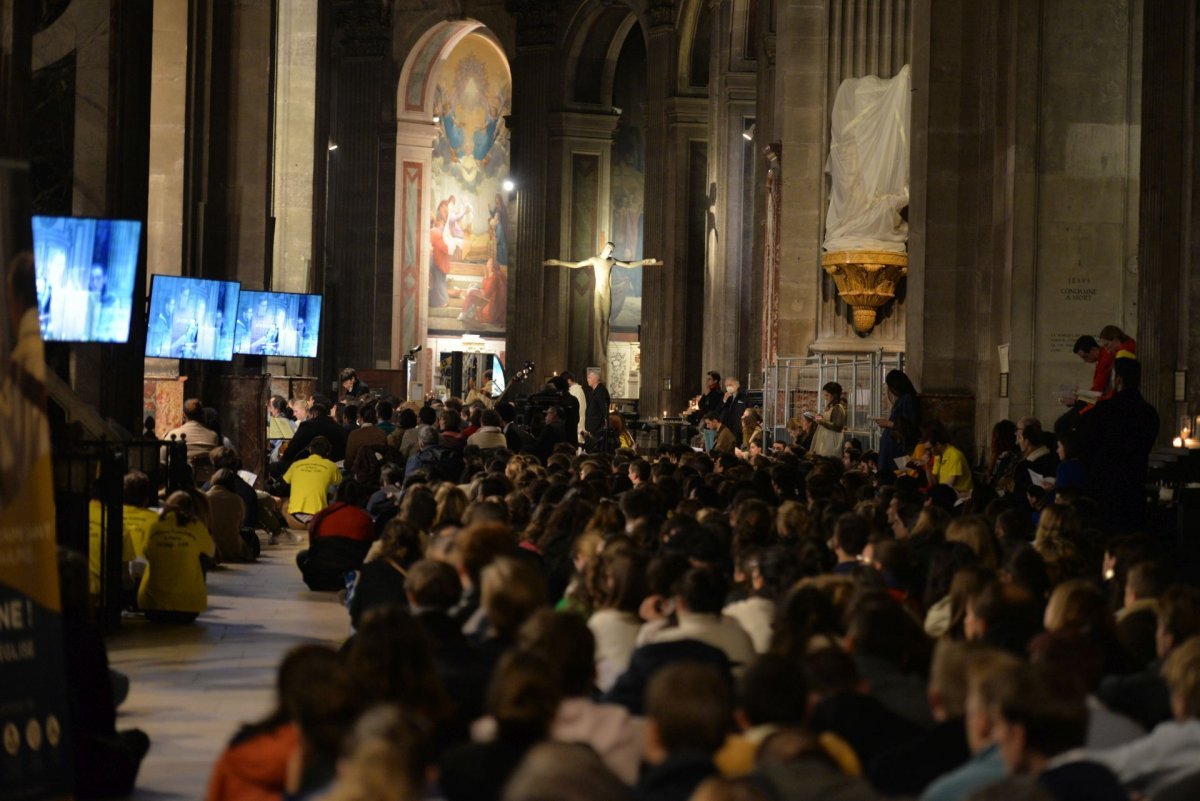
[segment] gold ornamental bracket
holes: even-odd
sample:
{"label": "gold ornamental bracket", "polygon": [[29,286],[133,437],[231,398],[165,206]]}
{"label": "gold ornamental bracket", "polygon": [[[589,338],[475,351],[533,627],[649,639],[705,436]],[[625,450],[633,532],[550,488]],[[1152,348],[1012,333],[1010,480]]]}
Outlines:
{"label": "gold ornamental bracket", "polygon": [[822,262],[824,270],[833,278],[840,298],[852,308],[854,328],[862,334],[868,334],[875,327],[877,311],[895,298],[896,285],[907,273],[908,259],[906,253],[879,251],[836,251],[823,254]]}

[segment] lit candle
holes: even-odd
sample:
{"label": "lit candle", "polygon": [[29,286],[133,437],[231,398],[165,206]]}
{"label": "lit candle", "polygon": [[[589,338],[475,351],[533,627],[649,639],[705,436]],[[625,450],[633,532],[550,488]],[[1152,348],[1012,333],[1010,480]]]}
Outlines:
{"label": "lit candle", "polygon": [[1184,440],[1180,437],[1175,437],[1172,442],[1173,447],[1180,448],[1184,446]]}
{"label": "lit candle", "polygon": [[668,410],[664,409],[662,413],[663,418],[664,418],[668,417]]}

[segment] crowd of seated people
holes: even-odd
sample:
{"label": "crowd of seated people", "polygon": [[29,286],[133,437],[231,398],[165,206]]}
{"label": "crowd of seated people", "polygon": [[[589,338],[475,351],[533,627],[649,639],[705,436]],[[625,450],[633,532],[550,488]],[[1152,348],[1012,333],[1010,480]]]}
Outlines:
{"label": "crowd of seated people", "polygon": [[[297,558],[305,583],[344,602],[353,634],[339,651],[306,644],[279,667],[279,710],[235,734],[214,770],[208,798],[448,799],[881,799],[1179,799],[1200,797],[1200,589],[1178,582],[1171,539],[1150,525],[1143,483],[1158,421],[1140,396],[1137,360],[1113,356],[1107,397],[1072,406],[1050,426],[1032,418],[1000,423],[977,465],[941,422],[923,418],[916,389],[903,373],[891,373],[878,450],[846,438],[841,387],[829,386],[820,413],[793,421],[791,442],[772,443],[735,385],[722,399],[717,375],[696,420],[713,434],[693,446],[591,453],[565,442],[552,445],[519,429],[511,404],[400,403],[365,392],[306,408],[279,475],[291,526],[308,528],[308,548]],[[193,512],[178,498],[169,527],[187,526]]]}

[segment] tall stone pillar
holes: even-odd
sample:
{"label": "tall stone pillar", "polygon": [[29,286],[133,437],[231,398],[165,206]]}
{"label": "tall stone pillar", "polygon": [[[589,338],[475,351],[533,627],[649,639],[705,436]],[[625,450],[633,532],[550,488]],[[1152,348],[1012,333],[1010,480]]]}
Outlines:
{"label": "tall stone pillar", "polygon": [[546,323],[547,301],[543,260],[549,256],[543,252],[547,223],[549,128],[548,114],[553,77],[550,65],[556,62],[557,20],[557,3],[552,0],[508,0],[506,7],[516,20],[516,55],[511,64],[513,88],[512,113],[509,126],[512,133],[510,174],[515,186],[516,232],[509,269],[509,310],[506,337],[507,368],[511,374],[529,360],[538,362],[537,377],[559,368],[547,363]]}
{"label": "tall stone pillar", "polygon": [[[1194,189],[1196,178],[1196,98],[1193,92],[1197,57],[1196,11],[1193,3],[1147,2],[1144,8],[1144,52],[1142,90],[1142,128],[1140,230],[1138,257],[1138,354],[1143,370],[1142,395],[1157,408],[1161,420],[1160,439],[1169,440],[1177,427],[1177,415],[1200,412],[1200,357],[1197,350],[1200,334],[1190,329],[1190,307],[1194,307],[1200,283],[1191,278],[1197,274]],[[1175,403],[1173,372],[1178,369],[1188,369],[1188,405]]]}
{"label": "tall stone pillar", "polygon": [[646,197],[644,223],[644,256],[662,260],[663,266],[646,268],[643,275],[643,308],[651,312],[643,315],[641,331],[641,367],[640,412],[646,416],[656,416],[663,410],[679,406],[686,394],[687,380],[683,360],[676,357],[683,347],[681,332],[686,313],[684,280],[687,268],[683,256],[686,243],[680,241],[680,218],[686,210],[686,186],[679,192],[680,162],[686,153],[680,154],[671,135],[671,115],[675,107],[672,96],[677,66],[677,36],[674,28],[675,6],[673,0],[654,0],[647,9],[648,33],[647,55],[648,87],[646,142]]}
{"label": "tall stone pillar", "polygon": [[[431,256],[428,220],[432,215],[431,173],[433,145],[436,135],[436,129],[432,119],[412,119],[398,120],[396,138],[396,176],[397,196],[395,207],[396,246],[394,252],[394,290],[393,294],[391,368],[398,369],[404,366],[406,353],[412,348],[426,342],[428,335],[428,291],[427,278]],[[422,353],[418,358],[421,376],[432,355]]]}
{"label": "tall stone pillar", "polygon": [[[709,85],[708,176],[705,221],[705,257],[703,369],[744,377],[756,351],[757,321],[754,286],[757,270],[752,255],[755,172],[761,159],[756,123],[756,52],[743,52],[747,41],[757,41],[758,37],[740,28],[749,22],[733,0],[722,0],[713,8],[711,41],[721,45],[712,47]],[[700,377],[688,375],[693,383]]]}
{"label": "tall stone pillar", "polygon": [[390,5],[335,0],[318,23],[318,30],[328,23],[319,45],[318,78],[318,117],[323,117],[314,144],[314,262],[325,293],[320,371],[326,387],[341,367],[387,368],[391,365],[395,344],[392,340],[396,128],[395,91],[399,75],[392,54],[392,19]]}

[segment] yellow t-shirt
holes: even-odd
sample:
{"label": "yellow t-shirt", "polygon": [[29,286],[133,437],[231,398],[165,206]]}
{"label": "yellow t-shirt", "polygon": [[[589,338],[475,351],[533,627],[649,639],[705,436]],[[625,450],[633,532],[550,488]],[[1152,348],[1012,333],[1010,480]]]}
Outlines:
{"label": "yellow t-shirt", "polygon": [[145,544],[145,557],[148,563],[138,593],[138,604],[141,609],[201,613],[207,609],[207,592],[200,560],[202,554],[212,557],[215,553],[215,546],[208,530],[202,522],[195,520],[185,525],[179,523],[174,513],[170,513],[150,527]]}
{"label": "yellow t-shirt", "polygon": [[284,475],[284,479],[291,487],[291,493],[288,505],[288,513],[315,514],[327,506],[328,488],[341,482],[342,476],[334,462],[314,454],[293,463]]}
{"label": "yellow t-shirt", "polygon": [[158,513],[150,509],[138,506],[124,505],[123,509],[124,519],[124,529],[131,542],[134,554],[138,557],[144,556],[145,543],[150,529],[159,519]]}
{"label": "yellow t-shirt", "polygon": [[970,492],[973,487],[973,483],[971,471],[964,454],[958,449],[951,445],[946,445],[942,454],[936,458],[933,473],[936,482],[940,484],[950,484],[957,492],[962,493]]}
{"label": "yellow t-shirt", "polygon": [[[92,499],[89,504],[89,591],[94,596],[99,596],[101,588],[101,574],[103,558],[101,541],[102,525],[102,505],[99,500]],[[122,561],[126,562],[135,558],[135,552],[130,533],[130,522],[127,517],[124,522],[122,537]]]}

